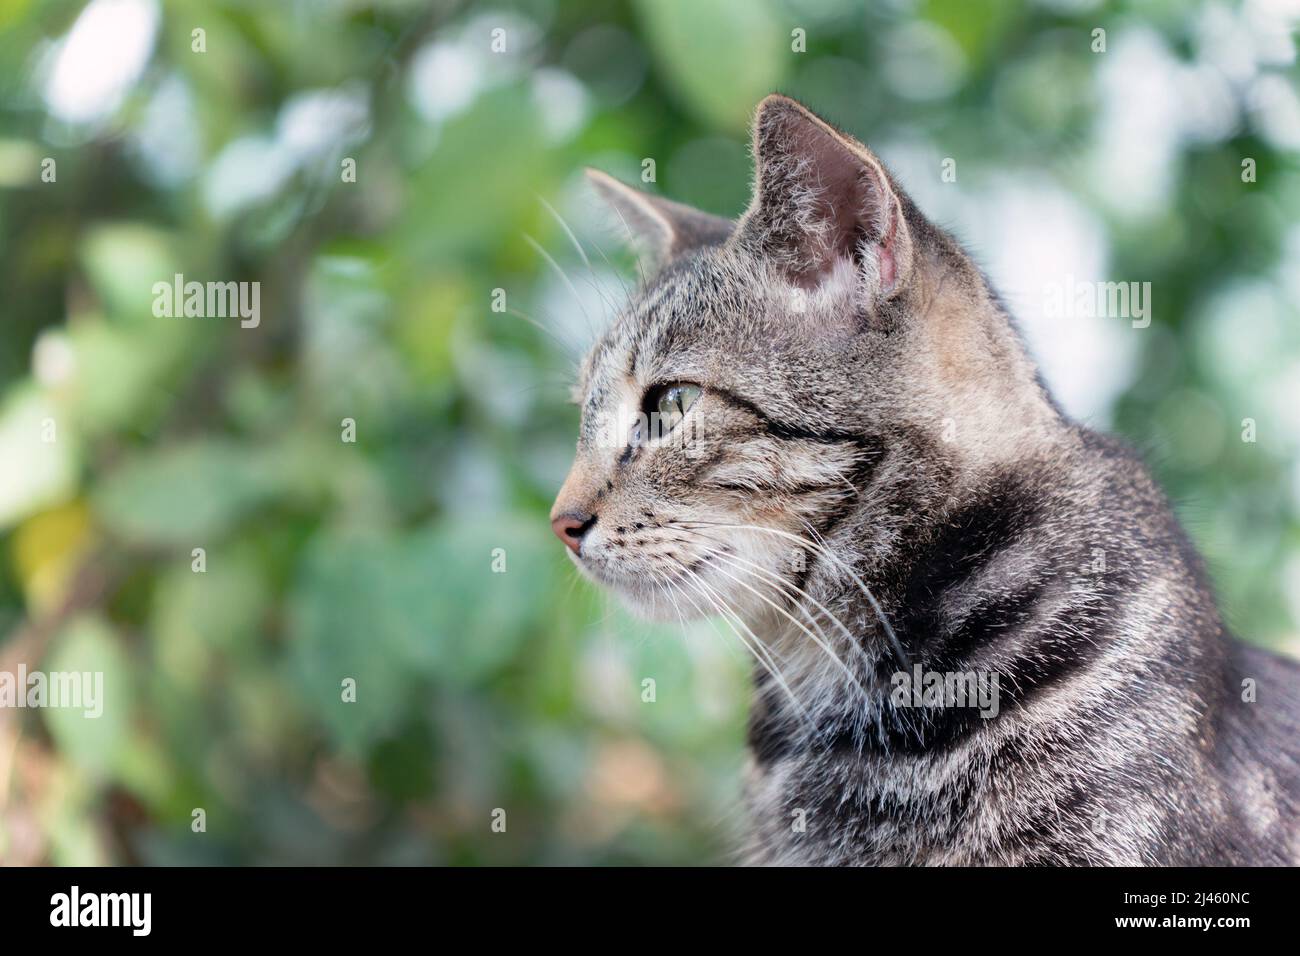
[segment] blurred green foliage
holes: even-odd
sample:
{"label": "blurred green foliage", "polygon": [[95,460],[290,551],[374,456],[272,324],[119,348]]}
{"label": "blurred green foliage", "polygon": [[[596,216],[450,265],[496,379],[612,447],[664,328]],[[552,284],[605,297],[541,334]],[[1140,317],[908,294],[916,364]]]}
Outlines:
{"label": "blurred green foliage", "polygon": [[[98,722],[64,711],[1,714],[0,860],[66,863],[673,863],[721,861],[736,823],[747,662],[724,627],[654,627],[632,621],[573,574],[544,519],[569,459],[577,418],[565,395],[577,350],[609,316],[637,271],[580,178],[589,163],[636,182],[650,157],[663,194],[732,216],[749,197],[745,123],[761,95],[780,88],[897,156],[958,157],[957,195],[979,198],[999,176],[1043,175],[1099,223],[1115,277],[1151,281],[1160,299],[1152,328],[1125,332],[1137,354],[1104,414],[1146,451],[1208,555],[1233,623],[1254,641],[1278,644],[1295,634],[1299,475],[1300,346],[1294,306],[1300,250],[1300,166],[1282,123],[1295,100],[1295,60],[1248,33],[1246,9],[1180,3],[737,0],[466,3],[344,0],[288,3],[0,0],[0,664],[104,672],[109,705]],[[1119,209],[1089,152],[1110,149],[1105,58],[1146,43],[1165,51],[1171,82],[1195,85],[1190,64],[1220,70],[1223,124],[1189,132],[1177,98],[1152,120],[1181,127],[1156,174],[1165,189],[1153,204]],[[152,285],[179,272],[188,279],[261,282],[261,322],[154,316]],[[1238,420],[1256,419],[1259,442],[1240,442]],[[1241,183],[1241,158],[1257,162],[1257,183]],[[491,310],[494,289],[505,290],[510,311]],[[491,831],[494,809],[507,811],[506,833]],[[1112,49],[1090,49],[1100,24]]]}

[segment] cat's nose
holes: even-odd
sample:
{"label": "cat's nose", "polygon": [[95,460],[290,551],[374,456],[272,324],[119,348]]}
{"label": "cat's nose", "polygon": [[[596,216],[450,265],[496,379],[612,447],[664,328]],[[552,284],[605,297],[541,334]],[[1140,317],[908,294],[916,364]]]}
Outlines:
{"label": "cat's nose", "polygon": [[552,527],[555,533],[575,555],[579,554],[583,537],[597,519],[592,515],[577,515],[569,513],[559,516],[552,521]]}

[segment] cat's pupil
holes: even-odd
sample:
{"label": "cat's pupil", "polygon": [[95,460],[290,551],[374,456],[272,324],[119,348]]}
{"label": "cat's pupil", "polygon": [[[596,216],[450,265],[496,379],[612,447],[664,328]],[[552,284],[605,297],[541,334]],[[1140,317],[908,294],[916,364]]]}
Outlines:
{"label": "cat's pupil", "polygon": [[682,418],[698,396],[700,390],[697,386],[679,384],[665,387],[659,394],[655,407],[660,419],[660,433],[671,430]]}

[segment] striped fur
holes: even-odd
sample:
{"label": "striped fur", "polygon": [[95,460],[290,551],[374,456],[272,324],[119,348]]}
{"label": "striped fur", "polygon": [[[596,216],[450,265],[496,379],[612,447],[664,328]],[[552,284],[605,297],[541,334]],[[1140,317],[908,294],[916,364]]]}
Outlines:
{"label": "striped fur", "polygon": [[[647,615],[670,618],[720,613],[758,655],[749,737],[750,862],[803,864],[1276,864],[1300,861],[1300,668],[1228,635],[1199,560],[1142,463],[1127,449],[1068,420],[1051,400],[997,296],[953,239],[924,219],[868,150],[785,97],[769,97],[755,118],[756,187],[753,205],[736,225],[600,180],[601,189],[662,266],[587,357],[579,390],[583,413],[575,465],[556,502],[555,514],[594,515],[575,562]],[[917,666],[927,673],[996,675],[1000,694],[996,716],[968,706],[904,706],[892,696],[897,674]],[[649,439],[630,425],[649,388],[674,381],[700,385],[702,394],[673,433]]]}

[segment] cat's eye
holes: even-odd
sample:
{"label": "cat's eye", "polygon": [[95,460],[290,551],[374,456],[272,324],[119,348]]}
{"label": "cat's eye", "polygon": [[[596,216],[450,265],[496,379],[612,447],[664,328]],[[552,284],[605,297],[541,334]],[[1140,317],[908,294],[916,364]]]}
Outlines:
{"label": "cat's eye", "polygon": [[701,394],[701,387],[684,383],[674,383],[653,388],[647,393],[643,409],[650,420],[652,435],[659,436],[666,434],[674,429]]}

